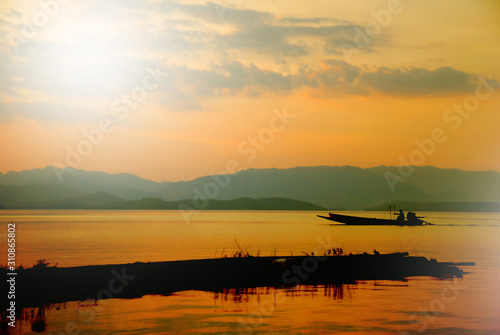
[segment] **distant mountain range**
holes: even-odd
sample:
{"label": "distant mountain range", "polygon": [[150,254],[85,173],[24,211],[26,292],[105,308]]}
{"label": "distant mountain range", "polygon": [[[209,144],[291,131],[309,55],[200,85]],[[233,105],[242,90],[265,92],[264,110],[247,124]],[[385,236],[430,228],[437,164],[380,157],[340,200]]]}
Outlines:
{"label": "distant mountain range", "polygon": [[[500,203],[496,202],[441,202],[437,201],[433,202],[429,201],[400,201],[397,203],[399,208],[405,208],[414,211],[422,211],[445,212],[500,212]],[[386,203],[384,204],[366,209],[369,211],[386,211],[391,203]]]}
{"label": "distant mountain range", "polygon": [[[230,175],[206,176],[189,181],[173,182],[156,182],[125,173],[117,174],[72,169],[60,170],[53,167],[0,174],[0,208],[55,208],[174,209],[182,204],[184,209],[266,209],[355,210],[378,209],[392,202],[406,210],[449,210],[445,208],[469,208],[467,203],[476,203],[473,208],[490,211],[497,211],[500,203],[500,173],[492,171],[466,171],[455,169],[442,169],[429,166],[415,168],[409,177],[402,178],[397,167],[387,167],[383,166],[365,169],[349,166],[337,167],[319,166],[315,167],[299,167],[287,169],[249,169]],[[393,189],[388,182],[387,175],[400,176],[396,183],[392,178]]]}

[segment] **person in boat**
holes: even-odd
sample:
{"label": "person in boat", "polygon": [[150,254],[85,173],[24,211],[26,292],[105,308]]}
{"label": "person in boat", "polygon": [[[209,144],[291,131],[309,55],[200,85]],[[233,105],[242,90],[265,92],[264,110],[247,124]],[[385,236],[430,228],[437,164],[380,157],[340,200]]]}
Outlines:
{"label": "person in boat", "polygon": [[397,221],[403,221],[405,220],[405,216],[403,211],[401,210],[403,209],[399,209],[399,213],[397,219]]}
{"label": "person in boat", "polygon": [[415,213],[413,212],[409,212],[408,211],[407,216],[408,221],[416,221],[417,219],[417,217]]}

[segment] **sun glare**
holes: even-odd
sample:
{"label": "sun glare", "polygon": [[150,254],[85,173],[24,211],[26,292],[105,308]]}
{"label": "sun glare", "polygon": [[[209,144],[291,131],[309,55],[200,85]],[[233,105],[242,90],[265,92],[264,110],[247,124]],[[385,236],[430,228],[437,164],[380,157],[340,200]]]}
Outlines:
{"label": "sun glare", "polygon": [[133,65],[131,59],[124,56],[127,52],[136,48],[132,39],[127,38],[124,34],[117,34],[121,23],[112,15],[96,18],[89,14],[79,16],[75,13],[60,20],[43,35],[48,46],[43,55],[45,68],[51,69],[50,82],[64,92],[69,92],[74,96],[107,95],[106,88],[114,87],[116,83],[125,80],[127,72]]}

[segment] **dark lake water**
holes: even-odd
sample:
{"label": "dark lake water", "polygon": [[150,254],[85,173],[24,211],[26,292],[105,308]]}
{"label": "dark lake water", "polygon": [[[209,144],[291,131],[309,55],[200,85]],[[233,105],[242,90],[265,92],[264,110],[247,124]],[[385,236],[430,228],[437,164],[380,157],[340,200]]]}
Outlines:
{"label": "dark lake water", "polygon": [[[7,257],[6,244],[7,222],[15,222],[17,237],[17,265],[32,266],[39,258],[61,267],[96,264],[112,264],[221,257],[236,252],[239,246],[253,255],[300,255],[304,252],[322,252],[326,246],[343,248],[346,253],[378,252],[383,253],[407,251],[413,256],[423,256],[441,261],[476,262],[476,266],[463,268],[469,272],[461,279],[439,279],[427,277],[413,277],[405,281],[362,281],[346,285],[328,286],[299,286],[292,288],[260,288],[217,293],[193,291],[178,292],[169,296],[147,296],[137,299],[112,299],[98,302],[96,306],[80,305],[76,302],[50,306],[45,312],[46,334],[321,334],[336,333],[369,334],[500,334],[500,213],[417,213],[436,225],[419,227],[395,227],[331,226],[330,222],[316,217],[317,212],[251,211],[202,211],[188,217],[180,211],[0,211],[0,263],[5,265]],[[28,309],[11,334],[31,334],[31,312],[37,309]],[[353,215],[382,218],[382,212],[347,212]]]}

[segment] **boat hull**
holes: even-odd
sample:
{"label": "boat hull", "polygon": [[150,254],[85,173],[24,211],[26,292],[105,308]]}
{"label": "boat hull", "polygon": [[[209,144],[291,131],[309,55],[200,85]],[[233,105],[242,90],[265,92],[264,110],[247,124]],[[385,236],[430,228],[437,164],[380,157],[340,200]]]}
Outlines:
{"label": "boat hull", "polygon": [[325,216],[317,215],[319,217],[333,221],[343,223],[346,225],[364,225],[397,226],[419,226],[424,225],[424,221],[418,219],[409,221],[410,220],[395,220],[387,219],[369,218],[329,213],[329,216]]}

